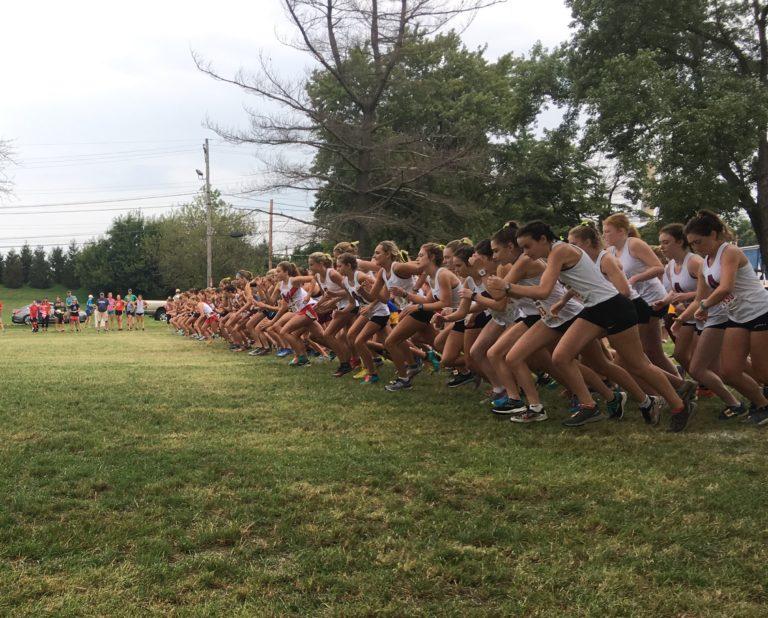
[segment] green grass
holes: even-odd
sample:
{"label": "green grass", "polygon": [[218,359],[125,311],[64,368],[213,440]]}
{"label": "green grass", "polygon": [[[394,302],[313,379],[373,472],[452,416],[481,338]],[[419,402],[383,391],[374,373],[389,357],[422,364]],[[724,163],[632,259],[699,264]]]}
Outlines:
{"label": "green grass", "polygon": [[0,496],[0,615],[134,615],[177,613],[181,615],[427,615],[764,616],[767,602],[765,569],[768,556],[765,430],[714,421],[715,403],[703,404],[688,433],[673,436],[644,425],[635,409],[619,424],[600,423],[579,431],[564,430],[556,420],[524,428],[490,417],[473,390],[446,391],[436,376],[421,377],[413,391],[395,394],[329,376],[328,364],[293,370],[277,359],[255,359],[176,337],[152,321],[147,333],[34,335],[19,326],[0,336]]}

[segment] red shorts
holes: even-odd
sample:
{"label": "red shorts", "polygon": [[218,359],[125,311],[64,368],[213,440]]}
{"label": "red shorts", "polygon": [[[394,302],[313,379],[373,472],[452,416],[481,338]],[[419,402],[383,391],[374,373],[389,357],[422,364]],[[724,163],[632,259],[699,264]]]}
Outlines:
{"label": "red shorts", "polygon": [[79,323],[79,316],[73,316],[75,315],[71,316],[70,317],[70,322],[74,323],[77,322]]}
{"label": "red shorts", "polygon": [[206,319],[206,325],[209,325],[219,320],[219,318],[218,314],[210,314]]}

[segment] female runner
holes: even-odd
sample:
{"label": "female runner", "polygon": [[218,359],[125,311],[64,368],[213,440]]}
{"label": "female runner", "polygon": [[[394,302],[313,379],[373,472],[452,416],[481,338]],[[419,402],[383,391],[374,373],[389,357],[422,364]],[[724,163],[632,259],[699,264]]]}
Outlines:
{"label": "female runner", "polygon": [[518,231],[518,244],[530,259],[547,259],[547,264],[538,286],[528,286],[506,283],[503,287],[507,294],[541,300],[548,298],[559,279],[579,296],[584,308],[558,343],[553,353],[553,362],[558,373],[579,401],[579,409],[563,424],[568,427],[580,426],[603,418],[579,370],[577,358],[582,351],[589,352],[589,346],[599,346],[598,339],[607,336],[613,347],[621,354],[631,373],[638,376],[658,392],[661,397],[646,394],[628,379],[627,372],[608,362],[600,349],[600,354],[589,354],[592,368],[627,389],[639,403],[646,422],[658,425],[661,410],[666,401],[671,407],[673,414],[690,414],[690,403],[684,404],[661,370],[653,365],[643,352],[637,325],[637,315],[632,302],[607,281],[590,257],[579,248],[558,241],[549,226],[542,222],[531,222]]}
{"label": "female runner", "polygon": [[710,309],[722,302],[726,305],[729,320],[726,326],[721,355],[721,370],[723,379],[749,398],[754,408],[749,415],[749,422],[758,425],[768,424],[768,403],[759,384],[748,373],[748,358],[751,358],[753,374],[764,384],[768,383],[768,292],[758,278],[745,254],[736,246],[728,242],[728,232],[726,226],[714,213],[704,210],[686,224],[685,231],[691,247],[705,258],[701,273],[714,290],[707,298],[700,301],[693,317],[700,321],[707,321]]}

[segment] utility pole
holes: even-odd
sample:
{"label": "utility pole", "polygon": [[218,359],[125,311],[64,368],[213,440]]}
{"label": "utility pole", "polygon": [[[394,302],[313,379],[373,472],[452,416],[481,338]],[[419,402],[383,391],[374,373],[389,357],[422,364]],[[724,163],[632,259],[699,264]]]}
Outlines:
{"label": "utility pole", "polygon": [[268,267],[270,271],[273,267],[273,257],[272,259],[273,251],[273,199],[270,199],[269,205],[268,242]]}
{"label": "utility pole", "polygon": [[205,160],[205,193],[207,217],[206,238],[206,255],[207,277],[207,287],[213,287],[212,264],[212,239],[213,235],[212,220],[212,209],[210,183],[209,141],[206,137],[203,148]]}

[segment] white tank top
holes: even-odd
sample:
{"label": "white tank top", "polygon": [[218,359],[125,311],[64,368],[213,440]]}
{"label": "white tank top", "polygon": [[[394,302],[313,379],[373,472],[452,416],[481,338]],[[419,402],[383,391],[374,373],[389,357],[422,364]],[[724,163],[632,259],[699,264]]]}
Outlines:
{"label": "white tank top", "polygon": [[[361,285],[359,278],[360,271],[355,271],[352,284],[350,285],[347,278],[345,278],[345,285],[359,306],[366,306],[370,304],[360,293]],[[376,300],[368,314],[369,317],[380,316],[386,316],[390,315],[390,310],[386,304]]]}
{"label": "white tank top", "polygon": [[[728,318],[737,323],[743,323],[748,322],[768,312],[768,293],[747,260],[745,264],[737,269],[734,280],[733,291],[722,302],[726,307]],[[711,264],[709,258],[705,259],[703,272],[709,286],[714,289],[719,286],[721,279],[721,264],[722,254],[729,243],[723,243],[719,248]],[[708,316],[711,315],[712,309],[708,309]]]}
{"label": "white tank top", "polygon": [[534,301],[535,305],[542,317],[543,322],[550,328],[556,328],[576,317],[585,307],[575,299],[571,298],[560,310],[556,316],[551,315],[551,306],[560,301],[567,291],[561,283],[557,281],[551,293],[547,299]]}
{"label": "white tank top", "polygon": [[689,251],[686,255],[681,265],[679,274],[676,271],[677,264],[675,260],[670,260],[666,269],[671,288],[675,293],[684,293],[695,292],[697,288],[697,279],[690,274],[689,269],[689,262],[692,255]]}
{"label": "white tank top", "polygon": [[[619,259],[625,274],[628,279],[637,274],[647,271],[649,267],[643,262],[631,255],[630,248],[630,243],[631,239],[628,239],[619,256],[616,246],[610,248],[611,253]],[[641,297],[651,306],[658,301],[663,299],[666,295],[666,291],[662,283],[656,276],[651,279],[637,282],[634,285]]]}
{"label": "white tank top", "polygon": [[[601,264],[604,256],[608,254],[606,250],[601,250],[597,257],[595,263],[602,275],[607,279],[603,273]],[[630,294],[630,300],[634,300],[640,297],[639,293],[637,291],[634,286],[628,283]]]}
{"label": "white tank top", "polygon": [[280,282],[280,292],[283,299],[288,305],[290,311],[295,312],[300,311],[310,304],[316,304],[307,291],[303,287],[299,286],[294,288],[287,282]]}
{"label": "white tank top", "polygon": [[[326,291],[336,294],[346,291],[344,289],[333,281],[331,277],[331,269],[326,269],[325,277],[321,280],[320,276],[316,274],[316,278],[321,288]],[[350,301],[345,296],[338,301],[337,306],[339,309],[343,309],[347,307]]]}
{"label": "white tank top", "polygon": [[[442,298],[439,279],[440,274],[443,269],[441,266],[436,272],[434,278],[427,276],[428,283],[432,293],[433,298],[437,300]],[[459,306],[460,300],[459,291],[460,293],[460,285],[456,285],[451,291],[450,308],[455,309]]]}
{"label": "white tank top", "polygon": [[[540,311],[533,299],[524,297],[517,299],[517,303],[520,316],[523,317],[535,315],[539,315]],[[525,286],[536,286],[540,284],[540,276],[522,279],[518,283],[518,285]]]}
{"label": "white tank top", "polygon": [[[559,280],[569,289],[575,291],[584,307],[592,307],[612,298],[619,294],[615,287],[605,278],[595,262],[582,250],[574,246],[581,254],[577,264],[566,270],[561,270]],[[553,249],[562,242],[558,241],[552,244]]]}
{"label": "white tank top", "polygon": [[[390,271],[387,273],[386,269],[384,269],[384,281],[388,290],[390,290],[394,287],[400,287],[407,293],[413,291],[414,285],[414,277],[403,278],[396,274],[394,270],[394,265],[390,265]],[[402,310],[407,304],[407,299],[402,297],[398,297],[394,301]]]}

